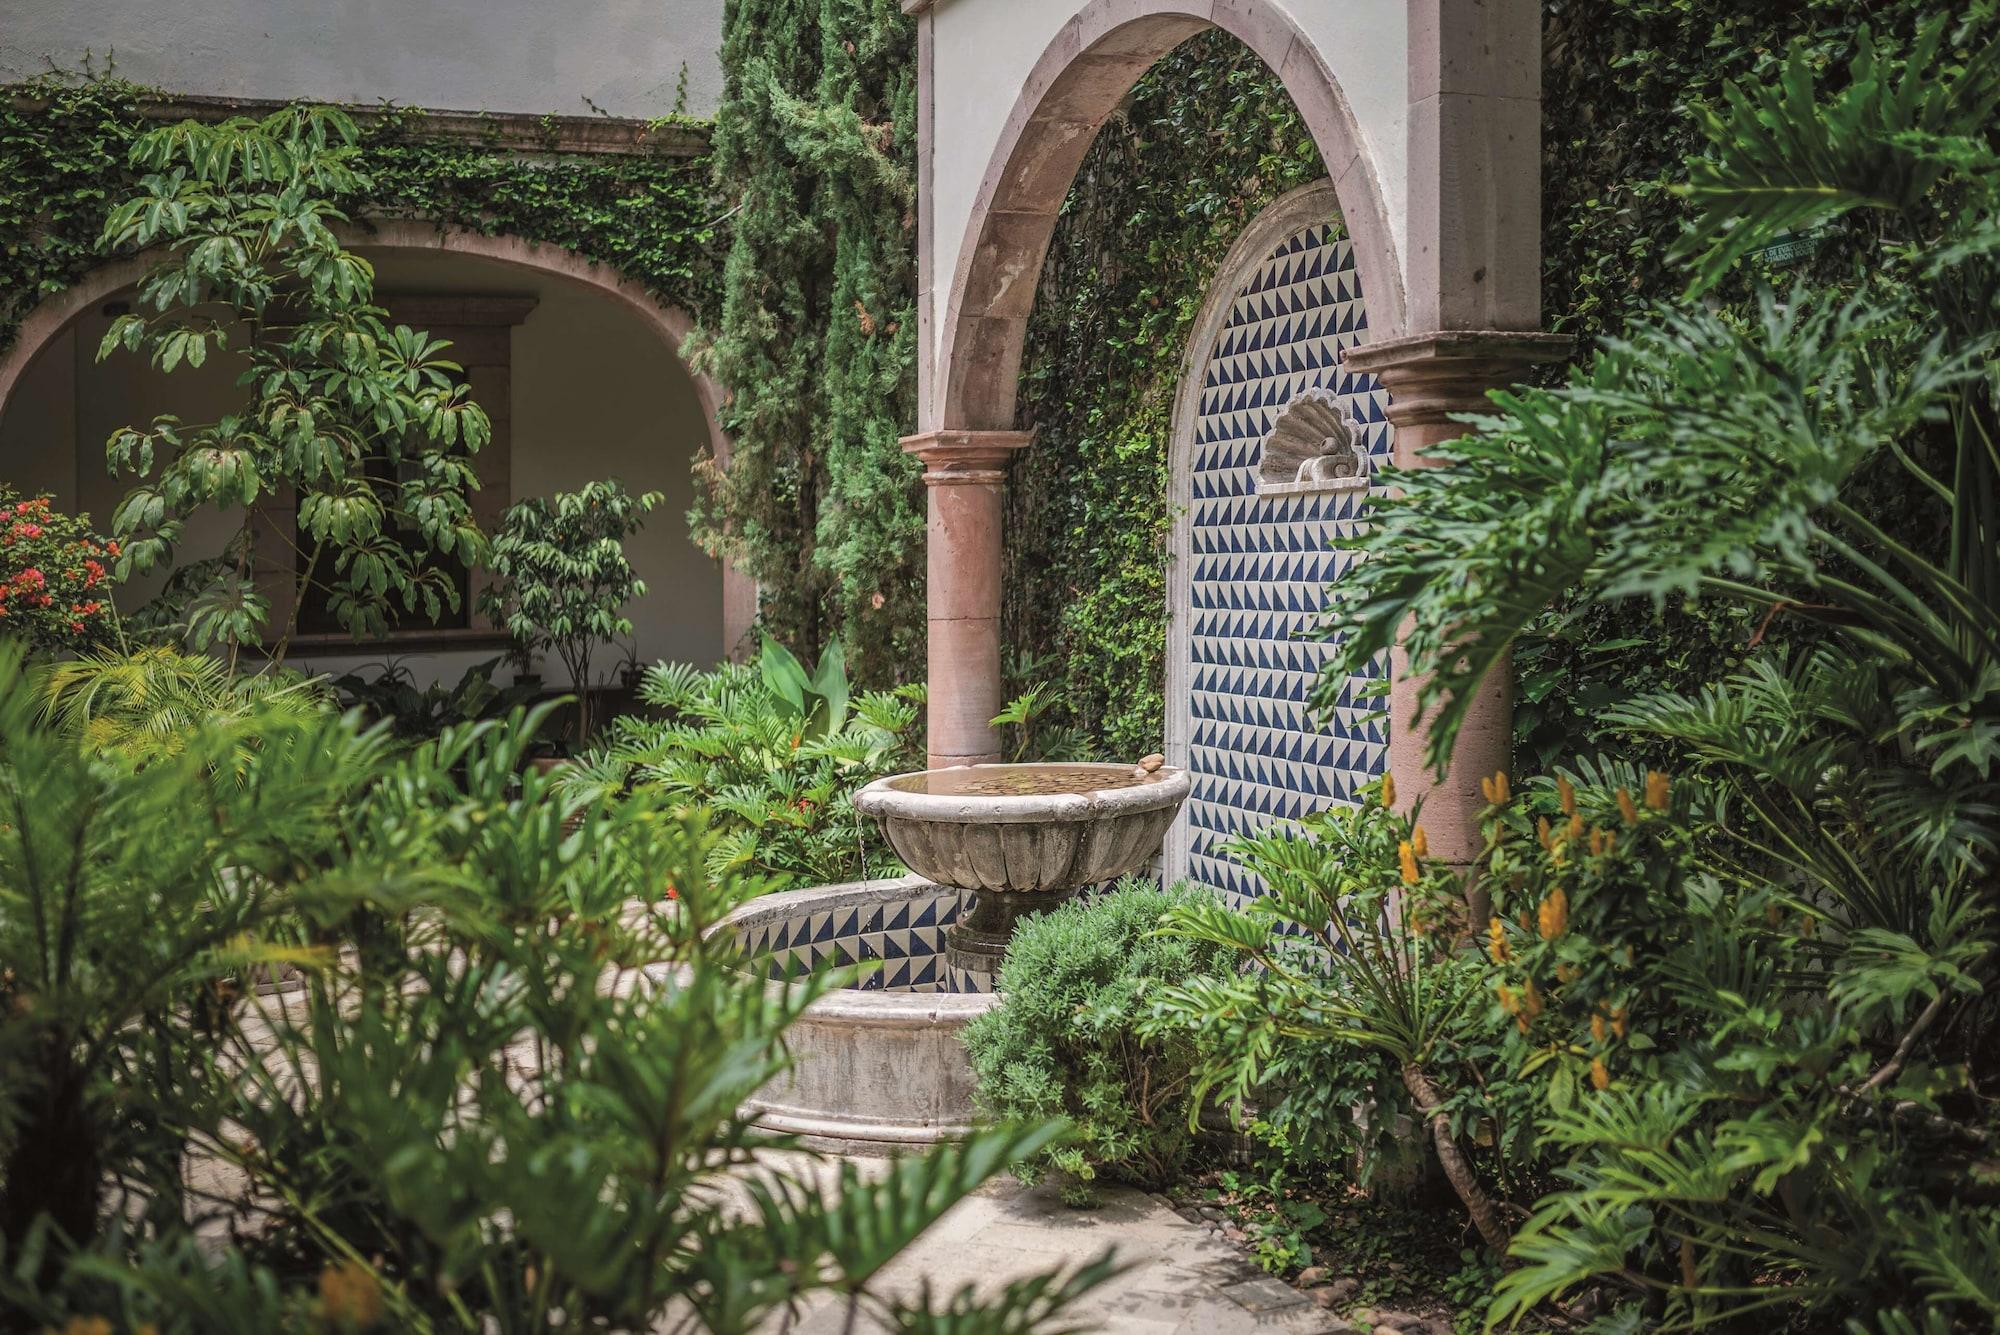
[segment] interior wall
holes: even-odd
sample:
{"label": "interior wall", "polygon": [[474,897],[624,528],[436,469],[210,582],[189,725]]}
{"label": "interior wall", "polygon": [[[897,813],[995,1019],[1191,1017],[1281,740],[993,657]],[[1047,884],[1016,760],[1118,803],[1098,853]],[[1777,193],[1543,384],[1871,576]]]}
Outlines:
{"label": "interior wall", "polygon": [[[626,550],[649,592],[629,607],[639,661],[684,660],[708,666],[724,657],[721,568],[689,540],[685,515],[693,500],[692,461],[710,434],[694,385],[659,332],[634,313],[573,281],[449,253],[374,252],[379,296],[466,294],[532,296],[535,307],[512,332],[511,467],[513,498],[573,488],[588,480],[615,477],[635,491],[664,491],[665,499]],[[212,420],[237,402],[230,358],[212,357],[205,366],[164,375],[127,353],[97,364],[95,350],[117,307],[114,300],[88,311],[36,355],[0,415],[0,477],[24,492],[52,492],[62,507],[87,510],[104,530],[128,484],[107,475],[102,444],[116,428],[171,411],[195,422]],[[421,680],[454,679],[465,667],[502,651],[491,646],[396,656]],[[224,516],[209,512],[192,523],[182,551],[194,558],[217,550],[232,527]],[[294,660],[304,668],[335,673],[382,662],[394,645]],[[128,583],[118,602],[134,607],[157,590],[158,576]],[[614,673],[628,652],[621,646],[600,652],[595,671]],[[560,667],[542,664],[545,679],[560,685]]]}

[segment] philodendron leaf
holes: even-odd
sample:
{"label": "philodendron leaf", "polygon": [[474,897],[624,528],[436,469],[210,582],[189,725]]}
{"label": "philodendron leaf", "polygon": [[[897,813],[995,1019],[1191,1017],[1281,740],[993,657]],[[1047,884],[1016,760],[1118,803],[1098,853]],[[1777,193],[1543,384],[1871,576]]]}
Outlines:
{"label": "philodendron leaf", "polygon": [[843,725],[848,711],[850,692],[845,666],[843,647],[837,634],[830,640],[823,650],[809,687],[811,692],[825,701],[824,733],[829,734],[837,733]]}
{"label": "philodendron leaf", "polygon": [[806,710],[805,694],[809,683],[808,675],[796,656],[767,634],[765,638],[759,661],[763,681],[770,690],[791,705],[795,712],[803,715]]}

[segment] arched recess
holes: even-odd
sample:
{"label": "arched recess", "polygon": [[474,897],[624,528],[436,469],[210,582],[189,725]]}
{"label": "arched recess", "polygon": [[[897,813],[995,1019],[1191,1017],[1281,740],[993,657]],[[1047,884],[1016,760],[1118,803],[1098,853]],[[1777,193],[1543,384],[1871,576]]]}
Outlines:
{"label": "arched recess", "polygon": [[[1380,382],[1342,367],[1341,355],[1373,337],[1371,306],[1332,184],[1323,180],[1287,193],[1252,218],[1218,268],[1183,355],[1170,438],[1166,755],[1194,777],[1194,792],[1165,842],[1164,865],[1169,880],[1191,877],[1240,899],[1261,889],[1220,851],[1229,838],[1352,799],[1354,787],[1380,776],[1387,761],[1386,736],[1362,682],[1350,682],[1331,720],[1318,719],[1307,703],[1328,647],[1301,635],[1317,620],[1324,588],[1345,564],[1341,547],[1362,520],[1372,471],[1389,459],[1394,444]],[[1266,467],[1271,440],[1301,418],[1317,424],[1316,437],[1335,424],[1364,466],[1355,478],[1297,480]]]}
{"label": "arched recess", "polygon": [[[681,308],[662,304],[641,286],[612,267],[555,245],[402,219],[379,219],[340,230],[343,243],[361,249],[410,253],[439,252],[462,255],[579,284],[627,309],[655,331],[695,388],[709,436],[710,449],[719,466],[728,466],[732,446],[718,419],[724,396],[719,386],[687,360],[682,350],[694,327],[693,318]],[[142,280],[160,256],[149,252],[115,259],[84,274],[72,286],[44,300],[22,320],[15,343],[0,355],[0,413],[4,413],[17,384],[39,351],[82,314]],[[755,581],[725,562],[723,570],[723,642],[733,654],[741,652],[757,614]]]}
{"label": "arched recess", "polygon": [[1211,26],[1240,40],[1277,74],[1315,140],[1355,246],[1358,266],[1370,292],[1378,337],[1391,338],[1405,329],[1403,276],[1377,170],[1352,112],[1327,63],[1287,13],[1267,0],[1090,0],[1041,55],[1009,116],[976,197],[946,302],[932,388],[935,410],[925,429],[993,431],[1012,430],[1021,357],[1039,274],[1061,205],[1095,134],[1135,82],[1174,46]]}

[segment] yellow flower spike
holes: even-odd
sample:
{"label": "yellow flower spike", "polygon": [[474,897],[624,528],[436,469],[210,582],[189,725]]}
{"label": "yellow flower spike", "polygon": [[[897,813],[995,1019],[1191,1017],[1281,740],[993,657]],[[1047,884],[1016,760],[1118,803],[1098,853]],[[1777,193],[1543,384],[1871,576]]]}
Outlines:
{"label": "yellow flower spike", "polygon": [[323,1269],[318,1280],[320,1316],[338,1328],[365,1329],[378,1323],[383,1315],[383,1300],[379,1281],[371,1268],[357,1260],[350,1260]]}
{"label": "yellow flower spike", "polygon": [[1628,825],[1637,825],[1639,817],[1638,809],[1628,789],[1621,787],[1616,790],[1616,798],[1619,809],[1624,820]]}
{"label": "yellow flower spike", "polygon": [[1509,778],[1506,771],[1500,770],[1492,776],[1498,804],[1504,804],[1511,800],[1511,792]]}
{"label": "yellow flower spike", "polygon": [[1516,1023],[1518,1031],[1525,1035],[1530,1032],[1530,1021],[1527,1015],[1523,1014],[1516,1016]]}
{"label": "yellow flower spike", "polygon": [[1624,1039],[1627,1029],[1625,1008],[1619,1007],[1611,1012],[1611,1028],[1614,1035],[1620,1039]]}
{"label": "yellow flower spike", "polygon": [[1559,983],[1566,984],[1573,982],[1580,974],[1580,970],[1576,965],[1566,962],[1558,965],[1556,972]]}
{"label": "yellow flower spike", "polygon": [[1519,1011],[1519,1002],[1514,989],[1504,985],[1498,988],[1498,1002],[1505,1013],[1512,1015]]}
{"label": "yellow flower spike", "polygon": [[1577,805],[1574,787],[1566,777],[1559,775],[1557,779],[1557,787],[1561,809],[1565,814],[1575,816],[1577,809]]}
{"label": "yellow flower spike", "polygon": [[1571,814],[1568,824],[1567,831],[1568,838],[1573,841],[1581,839],[1584,831],[1584,822],[1580,813]]}
{"label": "yellow flower spike", "polygon": [[1555,886],[1543,900],[1538,909],[1538,924],[1541,937],[1547,941],[1558,940],[1566,931],[1568,920],[1568,903],[1566,894],[1560,886]]}
{"label": "yellow flower spike", "polygon": [[1396,790],[1393,775],[1385,773],[1381,783],[1380,796],[1381,806],[1386,809],[1393,808],[1396,801]]}
{"label": "yellow flower spike", "polygon": [[1491,778],[1481,778],[1480,783],[1481,794],[1489,805],[1498,805],[1496,792]]}
{"label": "yellow flower spike", "polygon": [[1670,803],[1670,781],[1664,773],[1648,770],[1645,782],[1645,799],[1647,807],[1656,811],[1665,811]]}
{"label": "yellow flower spike", "polygon": [[1608,1088],[1611,1078],[1608,1069],[1601,1058],[1593,1058],[1590,1069],[1590,1078],[1595,1089],[1602,1091]]}
{"label": "yellow flower spike", "polygon": [[1414,827],[1412,832],[1411,847],[1416,856],[1421,859],[1429,856],[1427,836],[1423,827],[1419,824]]}
{"label": "yellow flower spike", "polygon": [[1522,993],[1522,1013],[1526,1018],[1533,1019],[1541,1014],[1544,1006],[1543,1000],[1532,978],[1525,981]]}
{"label": "yellow flower spike", "polygon": [[1529,910],[1524,907],[1518,912],[1517,921],[1523,931],[1533,930],[1532,919]]}
{"label": "yellow flower spike", "polygon": [[1512,956],[1511,948],[1505,933],[1504,922],[1497,916],[1489,921],[1488,933],[1489,943],[1488,952],[1495,964],[1505,964]]}
{"label": "yellow flower spike", "polygon": [[1401,878],[1405,884],[1414,885],[1419,881],[1419,871],[1414,850],[1411,841],[1405,840],[1399,842],[1399,857]]}
{"label": "yellow flower spike", "polygon": [[1537,823],[1537,832],[1539,841],[1545,850],[1551,849],[1553,843],[1551,828],[1546,817],[1540,817]]}
{"label": "yellow flower spike", "polygon": [[1590,1024],[1591,1035],[1594,1042],[1600,1044],[1604,1043],[1606,1038],[1606,1022],[1602,1013],[1591,1015]]}

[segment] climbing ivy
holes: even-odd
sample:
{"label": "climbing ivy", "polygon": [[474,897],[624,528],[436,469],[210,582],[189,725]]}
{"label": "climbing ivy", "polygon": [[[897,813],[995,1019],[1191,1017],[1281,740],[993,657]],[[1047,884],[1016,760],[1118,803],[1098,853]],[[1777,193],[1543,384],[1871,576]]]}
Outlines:
{"label": "climbing ivy", "polygon": [[875,684],[922,677],[924,522],[919,468],[898,443],[914,423],[914,217],[915,79],[913,29],[896,0],[730,0],[724,10],[724,92],[713,143],[716,188],[733,214],[718,317],[706,331],[703,362],[730,393],[722,418],[734,450],[728,471],[709,469],[694,515],[697,535],[712,551],[728,553],[760,582],[762,613],[779,637],[811,656],[838,630],[855,676]]}
{"label": "climbing ivy", "polygon": [[1271,70],[1234,38],[1212,31],[1188,40],[1148,72],[1091,147],[1057,225],[1030,322],[1019,413],[1040,435],[1016,462],[1008,513],[1005,630],[1014,688],[1050,681],[1060,724],[1079,727],[1105,755],[1137,755],[1157,748],[1163,735],[1168,511],[1167,453],[1183,353],[1220,262],[1247,223],[1273,198],[1325,174],[1309,132]]}
{"label": "climbing ivy", "polygon": [[[559,245],[619,269],[668,303],[703,312],[713,305],[719,277],[713,255],[717,233],[706,156],[523,154],[480,143],[426,138],[424,112],[408,111],[373,118],[366,130],[357,167],[372,183],[368,197],[346,202],[354,213],[406,217]],[[142,109],[152,91],[117,79],[52,75],[0,88],[0,294],[0,351],[11,345],[25,314],[105,261],[98,241],[109,204],[131,193],[137,178],[128,166],[128,150],[139,135],[156,124]]]}

